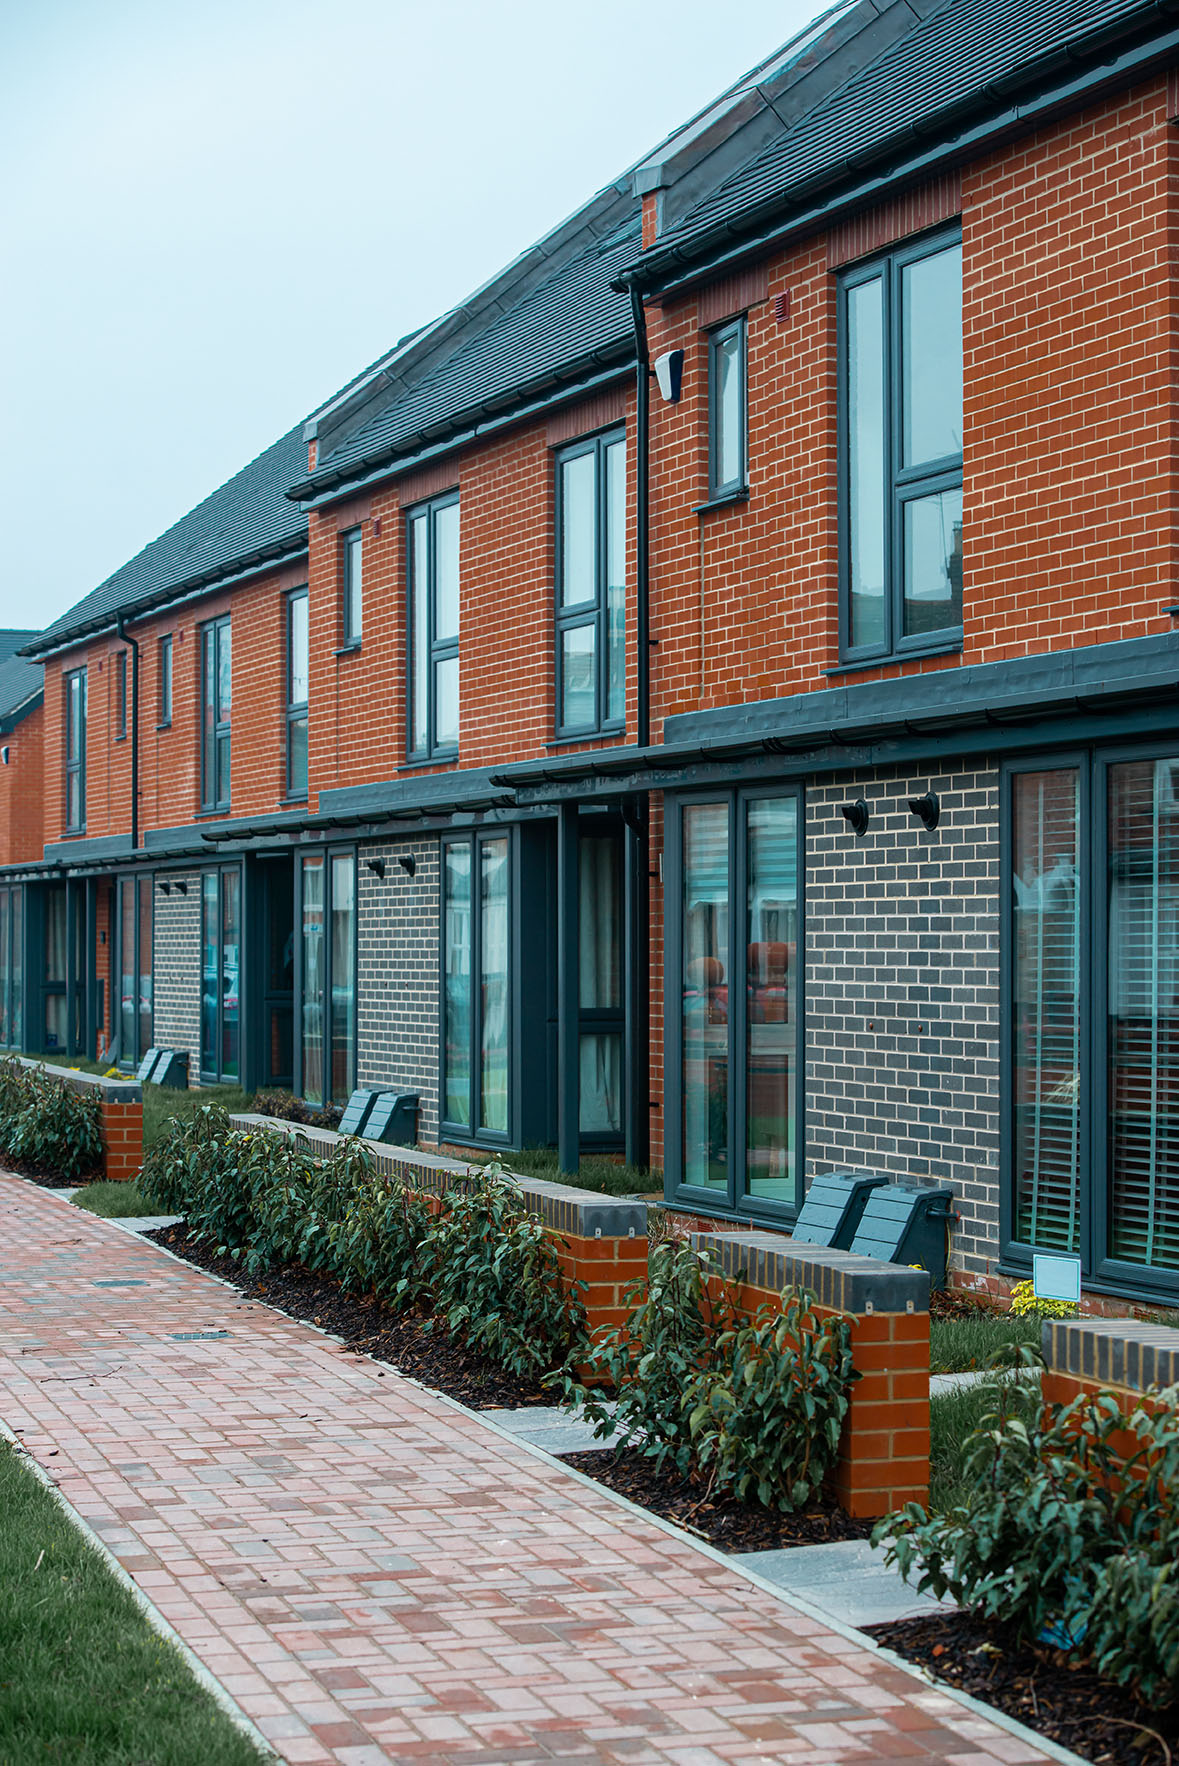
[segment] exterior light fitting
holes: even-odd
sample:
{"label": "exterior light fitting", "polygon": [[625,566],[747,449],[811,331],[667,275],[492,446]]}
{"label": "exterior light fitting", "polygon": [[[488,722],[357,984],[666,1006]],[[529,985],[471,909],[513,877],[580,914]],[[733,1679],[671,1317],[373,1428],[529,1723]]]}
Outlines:
{"label": "exterior light fitting", "polygon": [[416,859],[411,853],[410,855],[398,855],[398,865],[412,878],[416,873]]}
{"label": "exterior light fitting", "polygon": [[368,869],[379,878],[384,879],[386,868],[384,859],[369,859],[365,861],[366,867]]}
{"label": "exterior light fitting", "polygon": [[869,806],[863,798],[840,805],[840,812],[858,838],[863,836],[869,824],[870,816]]}
{"label": "exterior light fitting", "polygon": [[654,360],[654,372],[659,390],[664,400],[673,403],[679,401],[681,394],[683,367],[685,353],[683,349],[673,349],[662,354]]}
{"label": "exterior light fitting", "polygon": [[911,813],[921,821],[926,830],[931,831],[938,825],[940,814],[940,802],[936,793],[930,791],[920,797],[908,800],[908,807]]}

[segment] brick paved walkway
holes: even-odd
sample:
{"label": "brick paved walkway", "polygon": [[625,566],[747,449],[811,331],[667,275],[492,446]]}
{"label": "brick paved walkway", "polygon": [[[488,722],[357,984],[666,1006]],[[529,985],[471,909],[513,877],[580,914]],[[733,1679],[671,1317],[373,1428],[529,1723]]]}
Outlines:
{"label": "brick paved walkway", "polygon": [[125,1233],[22,1181],[0,1175],[0,1413],[170,1622],[287,1761],[372,1766],[388,1761],[711,1766],[752,1761],[1030,1763],[1049,1758],[624,1508],[466,1414]]}

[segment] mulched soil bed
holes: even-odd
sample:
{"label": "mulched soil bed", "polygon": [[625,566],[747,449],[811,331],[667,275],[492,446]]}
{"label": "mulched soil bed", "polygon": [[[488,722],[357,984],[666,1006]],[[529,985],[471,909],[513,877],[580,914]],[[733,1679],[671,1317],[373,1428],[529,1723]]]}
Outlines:
{"label": "mulched soil bed", "polygon": [[430,1329],[428,1320],[419,1314],[392,1315],[371,1297],[360,1298],[344,1293],[334,1279],[293,1266],[251,1278],[235,1258],[217,1255],[209,1244],[189,1237],[183,1226],[172,1226],[145,1235],[191,1263],[236,1285],[248,1298],[256,1298],[301,1321],[310,1322],[342,1338],[350,1349],[370,1356],[472,1408],[518,1407],[556,1402],[553,1394],[488,1362],[483,1354],[450,1337],[441,1327]]}
{"label": "mulched soil bed", "polygon": [[1162,1711],[1144,1709],[1129,1693],[1072,1664],[1067,1654],[1012,1643],[1005,1627],[961,1614],[944,1614],[867,1627],[868,1634],[909,1661],[920,1664],[938,1678],[1021,1721],[1031,1729],[1100,1766],[1169,1766],[1173,1754],[1179,1760],[1179,1704]]}
{"label": "mulched soil bed", "polygon": [[704,1493],[673,1470],[657,1468],[633,1447],[562,1454],[563,1462],[658,1515],[672,1521],[724,1551],[735,1552],[827,1543],[870,1536],[873,1522],[853,1520],[834,1503],[820,1502],[794,1515],[777,1514],[756,1505],[728,1499],[705,1500]]}
{"label": "mulched soil bed", "polygon": [[946,1288],[932,1291],[930,1297],[930,1318],[968,1318],[1010,1316],[993,1297],[983,1294],[974,1294]]}
{"label": "mulched soil bed", "polygon": [[103,1179],[104,1174],[101,1168],[72,1177],[67,1177],[55,1172],[38,1171],[20,1160],[5,1156],[2,1168],[48,1189],[74,1189]]}

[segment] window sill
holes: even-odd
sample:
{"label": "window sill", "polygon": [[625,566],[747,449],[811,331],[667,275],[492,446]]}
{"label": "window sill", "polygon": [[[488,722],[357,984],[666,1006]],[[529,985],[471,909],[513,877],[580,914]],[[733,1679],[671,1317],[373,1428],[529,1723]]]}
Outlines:
{"label": "window sill", "polygon": [[747,503],[750,495],[749,486],[744,486],[734,490],[725,492],[694,508],[692,512],[701,515]]}
{"label": "window sill", "polygon": [[166,721],[158,723],[155,727],[156,734],[172,728],[172,722],[170,719]]}
{"label": "window sill", "polygon": [[908,650],[840,664],[823,670],[826,677],[838,676],[938,657],[960,655],[963,648],[961,640],[957,640],[920,649]]}
{"label": "window sill", "polygon": [[459,757],[457,753],[451,751],[437,756],[425,755],[411,759],[396,769],[396,773],[416,773],[428,768],[438,767],[454,769],[459,766]]}
{"label": "window sill", "polygon": [[114,741],[116,745],[126,742],[126,733],[115,735]]}
{"label": "window sill", "polygon": [[337,657],[352,655],[360,652],[362,648],[361,640],[356,642],[347,643],[336,648],[333,653]]}
{"label": "window sill", "polygon": [[194,821],[201,821],[222,818],[231,814],[231,805],[216,807],[203,807],[194,814]]}
{"label": "window sill", "polygon": [[297,796],[283,797],[278,800],[280,808],[297,807],[305,806],[310,801],[307,793]]}
{"label": "window sill", "polygon": [[64,829],[62,839],[73,839],[85,837],[87,827],[83,826]]}
{"label": "window sill", "polygon": [[565,749],[600,740],[617,741],[626,737],[625,726],[618,725],[556,737],[544,743],[544,748],[549,749]]}

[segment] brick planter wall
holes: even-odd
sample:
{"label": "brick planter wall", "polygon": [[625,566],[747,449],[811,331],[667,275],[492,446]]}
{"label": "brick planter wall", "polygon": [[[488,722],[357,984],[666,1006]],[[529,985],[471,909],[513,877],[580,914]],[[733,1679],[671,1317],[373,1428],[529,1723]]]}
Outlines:
{"label": "brick planter wall", "polygon": [[806,1245],[792,1249],[790,1241],[770,1232],[692,1234],[692,1245],[711,1256],[722,1273],[739,1282],[738,1305],[752,1318],[763,1305],[779,1310],[783,1293],[802,1288],[814,1294],[818,1314],[841,1314],[850,1321],[853,1364],[860,1378],[853,1383],[831,1490],[849,1514],[861,1519],[883,1515],[910,1501],[927,1502],[929,1485],[929,1274],[827,1247]]}
{"label": "brick planter wall", "polygon": [[1083,1318],[1065,1321],[1044,1321],[1042,1347],[1046,1365],[1042,1383],[1044,1401],[1066,1405],[1080,1396],[1090,1396],[1102,1390],[1114,1391],[1125,1411],[1132,1411],[1151,1388],[1164,1388],[1179,1383],[1179,1330],[1135,1320],[1104,1318]]}
{"label": "brick planter wall", "polygon": [[[557,1240],[560,1266],[566,1281],[585,1283],[584,1303],[591,1337],[620,1324],[627,1313],[622,1298],[631,1281],[647,1276],[647,1205],[534,1178],[512,1175],[525,1206]],[[364,1141],[378,1171],[425,1194],[439,1197],[473,1169],[470,1163],[427,1152]],[[234,1115],[231,1120],[237,1127],[268,1127],[283,1133],[304,1135],[313,1145],[329,1148],[346,1138],[334,1131],[303,1126],[258,1115]]]}
{"label": "brick planter wall", "polygon": [[21,1057],[21,1065],[42,1069],[69,1090],[99,1092],[103,1143],[103,1173],[111,1181],[131,1181],[139,1176],[143,1159],[143,1096],[140,1084],[134,1081],[113,1080]]}

